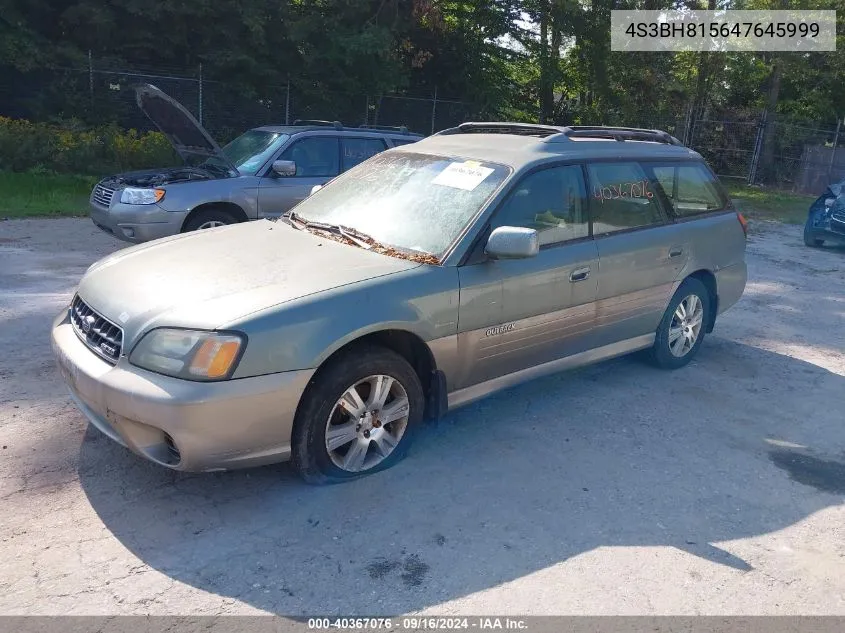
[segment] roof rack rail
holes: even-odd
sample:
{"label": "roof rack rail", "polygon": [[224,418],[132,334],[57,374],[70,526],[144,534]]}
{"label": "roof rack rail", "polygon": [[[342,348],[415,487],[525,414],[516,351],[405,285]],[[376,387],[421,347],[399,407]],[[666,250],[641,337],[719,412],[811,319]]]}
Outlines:
{"label": "roof rack rail", "polygon": [[404,134],[409,134],[410,132],[408,128],[405,125],[399,126],[373,125],[365,124],[359,125],[359,129],[368,129],[388,131],[393,131],[398,132]]}
{"label": "roof rack rail", "polygon": [[474,133],[495,133],[534,136],[550,136],[564,132],[566,128],[557,126],[525,123],[499,122],[465,122],[455,127],[442,130],[434,135],[444,135]]}
{"label": "roof rack rail", "polygon": [[570,126],[563,129],[559,134],[545,138],[546,142],[558,142],[565,139],[582,138],[591,138],[612,139],[619,142],[632,141],[645,141],[662,143],[672,145],[683,146],[682,142],[673,136],[661,130],[607,126]]}
{"label": "roof rack rail", "polygon": [[661,143],[672,145],[683,146],[681,141],[664,131],[652,129],[605,126],[559,126],[540,124],[508,122],[467,122],[454,127],[442,130],[434,135],[445,135],[475,133],[494,133],[542,137],[546,143],[554,143],[577,138],[590,139],[588,138],[614,140],[619,142],[630,141],[645,141]]}
{"label": "roof rack rail", "polygon": [[343,129],[344,126],[338,121],[313,120],[311,119],[297,119],[293,121],[293,125],[314,126],[323,126],[332,127],[339,130]]}

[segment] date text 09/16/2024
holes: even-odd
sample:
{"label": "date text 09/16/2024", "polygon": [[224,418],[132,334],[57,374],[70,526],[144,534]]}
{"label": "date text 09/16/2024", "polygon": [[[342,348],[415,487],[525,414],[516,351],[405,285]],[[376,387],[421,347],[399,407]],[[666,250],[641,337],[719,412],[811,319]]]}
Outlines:
{"label": "date text 09/16/2024", "polygon": [[388,631],[405,630],[411,631],[428,630],[527,630],[527,623],[523,619],[507,617],[422,617],[380,618],[309,618],[307,624],[310,630]]}

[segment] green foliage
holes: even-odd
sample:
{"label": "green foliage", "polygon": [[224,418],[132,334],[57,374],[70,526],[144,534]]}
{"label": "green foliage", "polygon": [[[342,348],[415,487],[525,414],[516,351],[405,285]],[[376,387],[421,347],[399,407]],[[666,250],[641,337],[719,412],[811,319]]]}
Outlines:
{"label": "green foliage", "polygon": [[806,220],[809,208],[816,197],[785,192],[772,188],[752,186],[737,182],[724,182],[727,190],[739,211],[748,218],[770,220],[793,224],[803,224]]}
{"label": "green foliage", "polygon": [[164,136],[156,132],[140,134],[134,130],[123,131],[113,126],[102,126],[92,129],[81,129],[80,125],[72,121],[62,125],[31,122],[0,117],[0,171],[23,172],[37,170],[59,173],[88,174],[101,176],[105,173],[135,169],[159,167],[177,162],[170,144]]}
{"label": "green foliage", "polygon": [[3,194],[0,198],[0,219],[39,216],[82,216],[88,213],[88,198],[97,178],[63,174],[56,174],[44,169],[35,169],[25,173],[4,172],[0,171],[0,190]]}
{"label": "green foliage", "polygon": [[79,89],[88,77],[76,72],[59,79],[56,68],[85,68],[90,50],[99,67],[146,69],[163,74],[193,74],[202,63],[205,79],[218,82],[208,96],[206,105],[217,128],[236,124],[225,119],[243,104],[262,104],[279,113],[280,88],[289,82],[300,103],[294,103],[297,115],[324,118],[329,111],[348,119],[361,118],[369,95],[371,104],[381,95],[404,91],[416,97],[434,94],[471,103],[467,116],[565,123],[663,124],[683,117],[690,108],[702,117],[716,110],[738,109],[760,111],[773,103],[778,114],[830,123],[845,114],[845,35],[841,35],[837,52],[809,54],[787,53],[623,53],[610,51],[608,32],[611,9],[668,9],[680,6],[706,8],[710,3],[721,8],[820,7],[838,9],[839,33],[845,33],[845,0],[624,0],[359,0],[109,0],[6,0],[0,20],[0,74],[25,81],[41,72],[52,73],[41,89],[18,95],[10,85],[4,113],[46,120],[56,115],[83,117],[89,125],[105,121],[110,112]]}

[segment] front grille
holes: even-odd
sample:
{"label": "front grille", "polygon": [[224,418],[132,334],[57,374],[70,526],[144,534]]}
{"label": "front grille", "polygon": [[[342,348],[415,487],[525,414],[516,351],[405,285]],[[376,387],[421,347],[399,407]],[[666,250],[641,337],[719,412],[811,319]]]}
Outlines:
{"label": "front grille", "polygon": [[109,208],[116,190],[109,188],[99,184],[95,186],[93,193],[93,200],[98,204]]}
{"label": "front grille", "polygon": [[122,340],[123,334],[122,329],[109,321],[90,308],[79,296],[75,296],[70,309],[70,318],[76,333],[86,344],[93,351],[102,358],[113,364],[117,362],[122,350]]}

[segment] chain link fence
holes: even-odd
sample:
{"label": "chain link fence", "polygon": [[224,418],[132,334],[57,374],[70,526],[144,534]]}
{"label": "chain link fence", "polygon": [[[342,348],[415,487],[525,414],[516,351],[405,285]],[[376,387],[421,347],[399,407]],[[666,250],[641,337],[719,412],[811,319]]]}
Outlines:
{"label": "chain link fence", "polygon": [[218,141],[225,142],[249,128],[269,124],[289,124],[298,119],[315,119],[337,121],[349,126],[368,125],[405,126],[416,133],[429,134],[474,117],[472,105],[459,100],[439,97],[435,88],[432,95],[346,93],[328,90],[306,79],[292,78],[284,85],[265,85],[258,88],[240,88],[230,83],[207,78],[200,66],[190,72],[149,72],[108,68],[90,59],[88,68],[60,68],[5,77],[0,87],[0,115],[37,121],[77,120],[84,124],[114,123],[123,128],[142,131],[153,129],[152,124],[136,106],[133,87],[141,82],[153,84],[184,105]]}
{"label": "chain link fence", "polygon": [[[221,144],[249,128],[267,124],[293,123],[297,119],[337,120],[349,126],[368,125],[404,126],[426,135],[480,117],[490,119],[467,102],[439,97],[435,88],[432,95],[344,93],[329,91],[307,79],[293,78],[284,85],[268,85],[249,89],[205,77],[201,65],[193,70],[126,70],[110,68],[107,63],[89,59],[88,68],[62,68],[23,74],[5,73],[0,85],[0,116],[38,121],[78,121],[82,126],[113,123],[124,129],[149,130],[154,127],[136,105],[133,87],[140,83],[152,83],[187,107]],[[841,121],[825,123],[795,120],[746,109],[709,109],[704,116],[694,116],[690,108],[677,116],[640,117],[636,120],[613,120],[614,124],[663,129],[703,155],[720,177],[814,194],[830,183],[845,178],[845,151]]]}
{"label": "chain link fence", "polygon": [[716,112],[698,120],[688,116],[684,126],[684,135],[677,136],[688,146],[700,152],[719,176],[750,184],[768,185],[781,189],[805,193],[819,193],[827,184],[845,178],[845,148],[841,148],[840,128],[841,121],[828,124],[804,121],[773,116],[766,112],[744,111]]}

